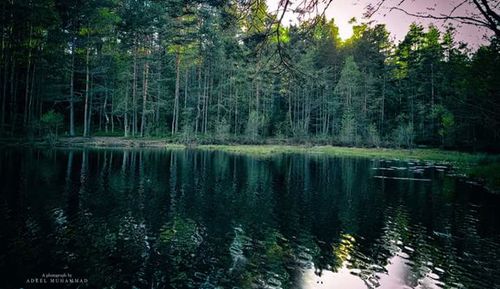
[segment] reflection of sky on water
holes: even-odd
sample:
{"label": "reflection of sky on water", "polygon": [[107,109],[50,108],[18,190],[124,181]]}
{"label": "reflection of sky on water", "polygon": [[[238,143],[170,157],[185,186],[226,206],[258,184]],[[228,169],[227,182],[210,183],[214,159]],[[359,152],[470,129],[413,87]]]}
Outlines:
{"label": "reflection of sky on water", "polygon": [[354,274],[360,271],[356,269],[349,269],[350,265],[351,253],[354,249],[355,243],[355,238],[348,234],[342,234],[339,244],[333,247],[334,253],[341,262],[341,267],[335,273],[330,270],[322,270],[320,275],[313,269],[308,269],[303,272],[301,279],[300,286],[305,289],[322,288],[330,288],[334,286],[338,288],[351,288],[355,289],[360,288],[360,289],[367,288],[363,280]]}
{"label": "reflection of sky on water", "polygon": [[388,265],[385,268],[386,273],[375,273],[373,278],[365,280],[360,276],[360,270],[351,267],[350,261],[344,261],[340,269],[335,272],[328,270],[322,270],[320,277],[315,268],[305,269],[300,276],[300,288],[307,289],[338,288],[361,289],[377,288],[382,289],[407,289],[411,288],[420,289],[436,289],[441,288],[445,285],[439,281],[439,276],[430,270],[422,278],[417,281],[417,286],[413,287],[411,284],[411,262],[408,255],[400,250],[397,254],[391,257],[387,261]]}
{"label": "reflection of sky on water", "polygon": [[[386,221],[385,234],[380,238],[379,242],[388,249],[389,255],[384,255],[377,259],[385,259],[386,266],[380,266],[380,264],[368,264],[358,265],[369,259],[358,251],[355,237],[348,234],[342,234],[338,245],[333,245],[333,251],[337,258],[342,262],[340,267],[335,270],[324,269],[319,272],[312,263],[308,269],[304,269],[299,276],[299,288],[308,289],[335,288],[364,289],[376,288],[383,289],[436,289],[441,288],[446,285],[438,279],[441,277],[438,274],[445,274],[444,270],[438,267],[433,269],[431,260],[424,260],[424,265],[419,267],[415,262],[411,260],[411,255],[416,252],[412,247],[404,244],[401,240],[401,235],[394,223],[390,219]],[[400,219],[406,219],[405,213],[397,209],[395,214],[400,214]],[[406,231],[410,229],[404,227],[403,230]]]}
{"label": "reflection of sky on water", "polygon": [[357,276],[353,275],[351,270],[347,268],[346,263],[344,263],[342,267],[337,272],[333,272],[328,270],[323,270],[321,277],[315,274],[315,269],[308,269],[303,272],[301,276],[300,288],[309,289],[337,288],[342,288],[363,289],[368,288],[362,279]]}

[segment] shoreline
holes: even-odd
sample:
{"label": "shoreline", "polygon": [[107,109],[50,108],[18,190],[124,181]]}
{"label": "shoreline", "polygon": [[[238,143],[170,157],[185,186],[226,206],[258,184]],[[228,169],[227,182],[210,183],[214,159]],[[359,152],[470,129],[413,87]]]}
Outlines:
{"label": "shoreline", "polygon": [[458,173],[478,181],[488,190],[495,193],[500,193],[500,155],[481,153],[470,153],[454,151],[449,151],[437,148],[417,148],[413,149],[379,148],[348,147],[329,145],[279,144],[192,144],[173,143],[159,138],[142,138],[144,139],[117,137],[63,137],[51,144],[46,141],[31,141],[24,139],[1,139],[0,144],[6,146],[29,146],[45,148],[78,148],[131,149],[144,149],[153,148],[176,149],[192,149],[210,151],[221,151],[234,154],[261,156],[269,156],[279,154],[288,154],[292,153],[320,155],[388,159],[395,159],[407,161],[428,161],[452,166]]}

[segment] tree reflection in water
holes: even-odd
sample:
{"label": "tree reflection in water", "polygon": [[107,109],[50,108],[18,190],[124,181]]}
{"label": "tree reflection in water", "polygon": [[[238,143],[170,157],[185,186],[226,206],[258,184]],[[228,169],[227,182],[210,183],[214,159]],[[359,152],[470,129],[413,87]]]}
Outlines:
{"label": "tree reflection in water", "polygon": [[[500,273],[500,230],[496,216],[500,205],[499,197],[470,186],[425,163],[411,164],[401,162],[305,155],[279,155],[267,157],[255,157],[189,150],[63,150],[7,149],[0,152],[1,194],[0,207],[1,243],[0,268],[5,274],[0,287],[22,287],[27,277],[35,277],[47,272],[69,272],[89,279],[88,288],[234,288],[328,288],[334,286],[342,288],[433,288],[444,287],[493,288]],[[432,182],[421,182],[404,179],[426,177]],[[382,175],[389,178],[373,178]],[[418,165],[419,171],[411,170]]]}

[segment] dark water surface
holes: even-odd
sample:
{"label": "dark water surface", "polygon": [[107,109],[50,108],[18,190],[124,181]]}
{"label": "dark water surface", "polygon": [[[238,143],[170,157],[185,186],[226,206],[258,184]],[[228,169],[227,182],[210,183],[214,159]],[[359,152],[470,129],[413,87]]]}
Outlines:
{"label": "dark water surface", "polygon": [[[0,288],[356,288],[500,288],[500,197],[452,177],[448,168],[429,164],[314,155],[281,155],[264,158],[232,155],[220,152],[149,150],[64,150],[4,149],[0,150],[0,273]],[[36,284],[49,281],[41,274],[67,274],[59,284]]]}

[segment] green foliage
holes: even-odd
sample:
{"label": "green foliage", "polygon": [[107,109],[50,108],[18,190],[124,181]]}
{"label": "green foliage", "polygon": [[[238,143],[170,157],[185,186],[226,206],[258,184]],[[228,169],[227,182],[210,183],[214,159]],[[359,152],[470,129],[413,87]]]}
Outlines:
{"label": "green foliage", "polygon": [[346,60],[340,76],[340,79],[337,84],[335,88],[335,92],[339,95],[344,98],[344,103],[345,109],[351,109],[351,107],[357,104],[360,88],[361,74],[357,65],[352,56],[348,56]]}
{"label": "green foliage", "polygon": [[381,144],[380,136],[374,124],[370,124],[368,127],[367,132],[367,137],[366,141],[369,146],[379,147]]}
{"label": "green foliage", "polygon": [[48,126],[53,127],[61,126],[64,120],[64,116],[62,114],[58,113],[53,110],[51,110],[43,114],[40,120],[42,124]]}
{"label": "green foliage", "polygon": [[252,111],[249,116],[248,121],[245,132],[246,132],[246,136],[252,141],[254,142],[259,138],[259,134],[262,124],[262,119],[256,111]]}
{"label": "green foliage", "polygon": [[411,149],[413,147],[415,135],[413,125],[412,123],[402,123],[397,127],[393,133],[394,143],[398,147],[403,147]]}
{"label": "green foliage", "polygon": [[342,118],[341,128],[340,133],[340,140],[342,144],[349,145],[357,145],[359,142],[360,138],[357,129],[357,123],[353,113],[349,110],[347,110],[344,114]]}
{"label": "green foliage", "polygon": [[290,42],[289,30],[286,28],[282,26],[274,28],[277,30],[279,29],[279,35],[278,33],[274,33],[271,37],[271,42],[276,43],[281,43],[286,44]]}
{"label": "green foliage", "polygon": [[453,141],[453,132],[455,128],[455,119],[453,114],[447,109],[441,105],[437,105],[434,109],[432,113],[432,117],[437,118],[439,123],[438,133],[442,140],[443,145],[451,144]]}
{"label": "green foliage", "polygon": [[221,142],[223,143],[227,141],[229,139],[230,135],[230,125],[226,119],[227,118],[222,118],[217,124],[216,122],[215,132],[215,136],[216,140]]}
{"label": "green foliage", "polygon": [[489,162],[485,164],[483,163],[479,165],[473,166],[466,171],[468,175],[477,179],[484,183],[487,187],[493,191],[500,192],[500,162],[496,161],[497,162]]}
{"label": "green foliage", "polygon": [[64,116],[60,113],[53,111],[55,110],[51,110],[45,113],[44,113],[40,119],[40,122],[42,126],[47,132],[47,136],[51,139],[56,138],[57,140],[58,134],[58,130],[63,124],[64,120]]}
{"label": "green foliage", "polygon": [[196,139],[196,135],[195,137],[192,125],[186,123],[182,128],[182,131],[180,136],[181,138],[181,142],[184,143],[188,144],[193,143]]}
{"label": "green foliage", "polygon": [[[4,94],[0,123],[3,133],[14,134],[18,131],[41,136],[46,130],[36,130],[38,117],[50,107],[73,123],[77,131],[84,123],[94,136],[121,132],[129,136],[164,136],[180,142],[199,143],[238,141],[255,143],[275,139],[300,143],[308,142],[379,146],[382,139],[397,146],[429,145],[498,150],[500,142],[499,90],[500,40],[493,38],[475,51],[454,40],[456,29],[451,25],[440,31],[441,27],[412,24],[401,43],[393,43],[385,25],[353,21],[354,36],[341,42],[334,19],[319,16],[288,26],[276,24],[276,15],[269,11],[265,1],[257,1],[245,9],[246,4],[235,1],[140,1],[126,0],[64,1],[55,6],[52,0],[40,0],[19,8],[18,4],[5,5],[5,31],[3,57],[0,67],[4,74],[0,87]],[[84,111],[89,111],[88,117],[81,117]],[[404,122],[397,117],[405,114]]]}

